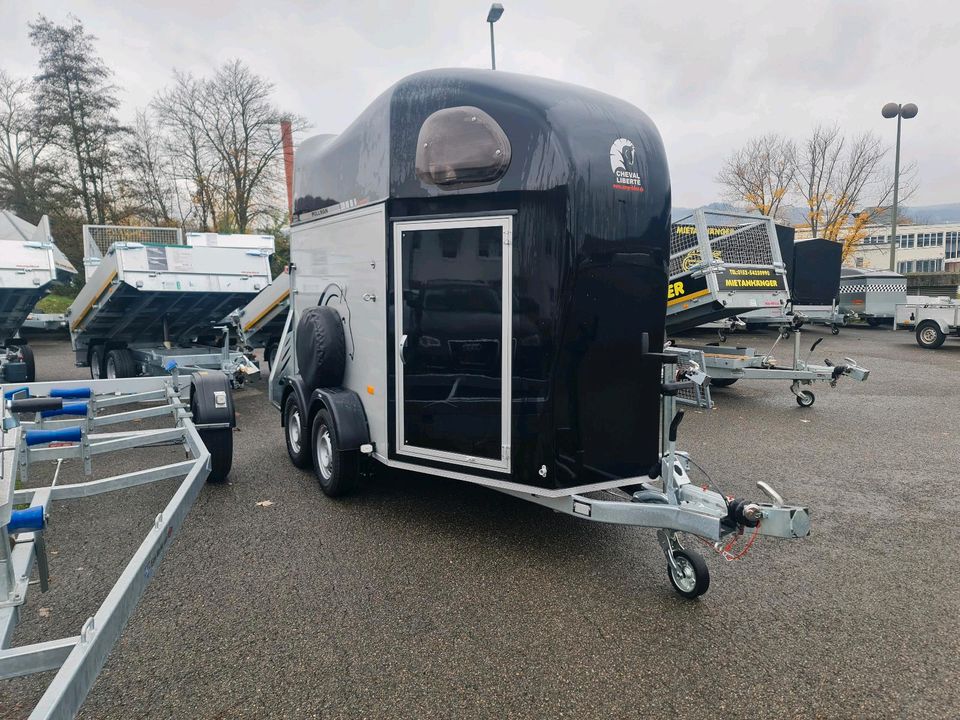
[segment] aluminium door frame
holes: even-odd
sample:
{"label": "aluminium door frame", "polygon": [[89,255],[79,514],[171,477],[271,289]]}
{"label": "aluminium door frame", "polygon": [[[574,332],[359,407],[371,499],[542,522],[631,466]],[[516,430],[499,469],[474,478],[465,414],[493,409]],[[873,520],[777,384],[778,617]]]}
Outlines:
{"label": "aluminium door frame", "polygon": [[[395,427],[396,452],[400,455],[444,462],[469,467],[488,469],[510,473],[511,469],[512,363],[512,215],[481,215],[448,219],[395,221],[393,229],[394,333],[394,353],[396,374],[395,391],[396,408]],[[404,431],[404,381],[402,351],[405,335],[403,331],[402,232],[408,231],[477,228],[500,227],[502,232],[502,257],[501,328],[500,341],[501,363],[501,455],[499,459],[487,458],[405,444]]]}

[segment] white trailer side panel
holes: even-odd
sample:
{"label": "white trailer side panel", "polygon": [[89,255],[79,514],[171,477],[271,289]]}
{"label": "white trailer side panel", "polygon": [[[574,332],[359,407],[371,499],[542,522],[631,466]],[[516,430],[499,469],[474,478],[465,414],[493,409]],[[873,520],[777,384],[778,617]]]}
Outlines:
{"label": "white trailer side panel", "polygon": [[291,261],[294,267],[292,278],[294,312],[296,318],[307,308],[322,304],[335,306],[343,318],[348,360],[343,384],[363,398],[371,438],[378,448],[386,448],[388,444],[387,415],[387,391],[386,260],[386,228],[385,205],[379,204],[371,207],[293,227],[291,237]]}

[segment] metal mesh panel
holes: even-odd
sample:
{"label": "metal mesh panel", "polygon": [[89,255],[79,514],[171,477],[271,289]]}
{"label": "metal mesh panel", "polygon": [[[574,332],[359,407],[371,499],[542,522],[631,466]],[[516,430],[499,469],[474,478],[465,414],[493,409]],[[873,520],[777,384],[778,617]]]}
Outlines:
{"label": "metal mesh panel", "polygon": [[[709,385],[696,385],[692,388],[680,390],[676,396],[676,401],[680,404],[693,406],[705,409],[713,408]],[[678,356],[679,362],[673,372],[680,373],[694,364],[698,365],[701,370],[705,367],[705,359],[702,351],[672,346],[665,349],[670,353]],[[673,369],[672,365],[664,365],[664,375],[668,376],[668,369]],[[665,379],[673,379],[668,377]]]}
{"label": "metal mesh panel", "polygon": [[772,265],[774,261],[772,252],[771,241],[765,221],[752,224],[745,225],[728,234],[711,238],[710,245],[714,255],[727,264],[764,265]]}
{"label": "metal mesh panel", "polygon": [[84,225],[83,229],[85,256],[90,257],[103,257],[111,245],[118,242],[124,242],[154,245],[184,245],[180,228],[160,227],[114,226],[104,226]]}
{"label": "metal mesh panel", "polygon": [[[678,222],[672,224],[671,229],[669,275],[673,277],[688,269],[694,258],[686,259],[690,252],[698,247],[698,238],[696,228],[691,215]],[[698,260],[692,264],[698,264]],[[684,268],[685,263],[688,267]]]}

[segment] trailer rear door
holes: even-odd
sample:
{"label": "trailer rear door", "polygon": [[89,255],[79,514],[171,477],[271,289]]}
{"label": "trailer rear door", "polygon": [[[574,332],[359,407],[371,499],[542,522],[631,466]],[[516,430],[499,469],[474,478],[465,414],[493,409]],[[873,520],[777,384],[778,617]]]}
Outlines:
{"label": "trailer rear door", "polygon": [[396,363],[397,451],[402,454],[465,465],[510,471],[511,360],[512,356],[511,217],[399,222],[394,225],[394,276],[396,319]]}

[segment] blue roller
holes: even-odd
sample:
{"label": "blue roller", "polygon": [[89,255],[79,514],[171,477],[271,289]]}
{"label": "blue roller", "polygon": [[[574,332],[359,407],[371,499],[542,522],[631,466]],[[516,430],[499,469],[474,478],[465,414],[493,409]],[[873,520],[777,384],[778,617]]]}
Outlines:
{"label": "blue roller", "polygon": [[22,387],[14,389],[4,392],[4,399],[11,399],[16,395],[20,393],[25,393],[25,397],[29,397],[29,387]]}
{"label": "blue roller", "polygon": [[82,438],[82,429],[77,427],[52,430],[28,430],[25,434],[26,444],[29,446],[54,442],[81,442]]}
{"label": "blue roller", "polygon": [[10,520],[7,526],[8,533],[13,534],[26,531],[26,532],[43,530],[45,526],[45,516],[43,506],[34,506],[27,509],[12,511]]}
{"label": "blue roller", "polygon": [[49,393],[49,397],[55,397],[72,399],[87,398],[91,397],[92,393],[91,389],[88,386],[83,388],[68,388],[52,389]]}
{"label": "blue roller", "polygon": [[86,402],[64,404],[61,408],[43,411],[39,414],[44,418],[66,415],[85,416],[88,414],[88,405]]}
{"label": "blue roller", "polygon": [[170,358],[165,364],[163,368],[169,372],[171,372],[178,366],[176,360]]}

